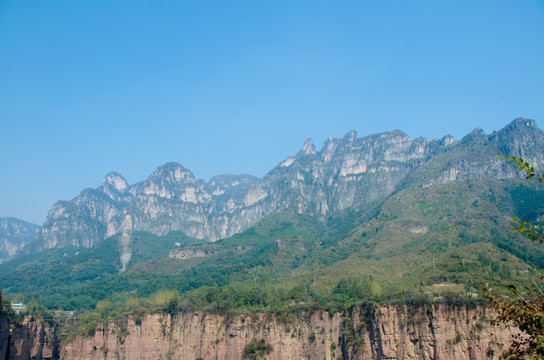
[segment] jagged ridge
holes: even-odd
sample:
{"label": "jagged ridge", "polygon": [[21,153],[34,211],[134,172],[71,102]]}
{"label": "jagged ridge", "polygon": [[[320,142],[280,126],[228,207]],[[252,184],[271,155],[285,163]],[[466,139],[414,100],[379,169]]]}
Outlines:
{"label": "jagged ridge", "polygon": [[367,211],[405,184],[425,163],[436,162],[434,172],[424,174],[425,185],[470,179],[518,177],[513,169],[494,156],[498,153],[521,156],[538,166],[544,165],[543,145],[544,137],[533,120],[517,119],[499,131],[486,136],[480,128],[475,130],[457,142],[450,136],[431,141],[421,138],[411,139],[399,130],[358,138],[355,130],[338,139],[328,138],[321,150],[317,151],[311,139],[306,140],[301,151],[283,161],[261,179],[247,175],[222,175],[214,177],[208,182],[197,180],[191,171],[176,163],[168,163],[160,167],[144,182],[131,185],[119,174],[109,173],[99,188],[85,190],[77,197],[69,201],[59,201],[49,213],[39,238],[40,247],[47,248],[70,245],[91,247],[101,240],[115,234],[142,230],[160,235],[177,230],[195,238],[213,241],[231,236],[248,228],[264,217],[275,212],[300,213],[321,217],[349,208]]}

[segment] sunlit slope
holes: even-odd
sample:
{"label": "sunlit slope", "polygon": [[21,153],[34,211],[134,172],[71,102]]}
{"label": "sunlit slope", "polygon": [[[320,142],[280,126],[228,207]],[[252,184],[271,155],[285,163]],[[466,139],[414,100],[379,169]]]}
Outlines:
{"label": "sunlit slope", "polygon": [[173,289],[183,294],[204,287],[242,286],[246,284],[281,283],[307,283],[330,290],[343,278],[364,278],[370,276],[380,289],[377,293],[383,297],[404,291],[418,289],[424,291],[454,284],[459,291],[476,292],[486,280],[499,285],[523,281],[544,267],[544,250],[510,231],[510,218],[515,216],[538,220],[542,210],[538,206],[544,196],[538,187],[523,180],[504,180],[473,180],[427,186],[411,185],[393,195],[368,218],[359,218],[356,213],[344,212],[323,222],[313,217],[291,214],[278,214],[267,217],[249,230],[219,242],[200,245],[178,233],[163,237],[142,233],[134,234],[132,259],[127,272],[120,273],[119,245],[115,237],[92,249],[78,249],[50,250],[31,257],[2,264],[0,286],[10,293],[20,293],[36,298],[50,307],[75,308],[92,308],[96,301],[107,298],[121,300],[129,296],[146,297],[162,289]]}
{"label": "sunlit slope", "polygon": [[411,186],[392,196],[377,211],[375,216],[354,230],[352,234],[333,247],[322,251],[317,257],[317,263],[327,269],[320,272],[326,279],[348,273],[352,275],[369,273],[389,284],[400,287],[427,286],[439,283],[456,283],[466,285],[466,290],[478,288],[480,283],[487,281],[505,284],[511,281],[526,278],[527,274],[544,267],[544,249],[510,231],[512,216],[535,220],[540,218],[544,196],[542,191],[522,180],[472,180],[468,181],[435,185],[427,187]]}
{"label": "sunlit slope", "polygon": [[[29,298],[34,297],[51,308],[88,309],[104,298],[119,303],[130,297],[146,298],[164,289],[174,290],[183,296],[215,289],[256,287],[259,291],[273,287],[298,289],[322,305],[328,302],[341,280],[364,281],[365,295],[380,301],[387,301],[407,292],[439,293],[443,290],[471,293],[479,292],[484,282],[502,286],[532,279],[544,266],[544,249],[510,231],[512,217],[517,217],[538,223],[544,219],[544,193],[540,183],[523,179],[515,168],[495,155],[518,153],[536,165],[544,164],[544,136],[533,121],[518,119],[499,131],[486,136],[479,128],[455,143],[447,139],[432,142],[430,155],[415,162],[402,162],[407,176],[397,179],[395,190],[383,198],[325,214],[299,211],[305,191],[301,191],[283,210],[274,212],[239,234],[213,243],[194,240],[178,231],[159,236],[144,232],[133,232],[128,239],[115,236],[100,242],[94,248],[57,248],[19,257],[0,265],[0,287],[8,294],[22,293]],[[301,152],[288,169],[276,168],[277,176],[289,171],[305,175],[315,173],[315,151]],[[349,153],[335,151],[343,162],[357,150],[351,136],[338,143],[349,147]],[[400,165],[389,159],[387,147],[380,154],[385,160],[375,166],[386,172]],[[344,165],[331,169],[330,181],[341,175]],[[322,195],[334,198],[334,189],[324,186]],[[411,152],[417,153],[416,141],[410,145]],[[354,177],[343,181],[358,181]],[[380,180],[375,172],[374,181]]]}

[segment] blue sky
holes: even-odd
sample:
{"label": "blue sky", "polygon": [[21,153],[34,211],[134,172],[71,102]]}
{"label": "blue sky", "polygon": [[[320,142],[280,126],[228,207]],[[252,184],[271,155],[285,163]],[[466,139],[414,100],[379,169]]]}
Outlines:
{"label": "blue sky", "polygon": [[306,138],[311,136],[319,149],[327,136],[339,137],[354,129],[361,136],[399,128],[412,137],[439,138],[448,133],[458,139],[478,126],[488,133],[501,128],[516,117],[529,117],[544,125],[544,0],[366,1],[117,1],[1,0],[0,13],[0,217],[14,216],[41,225],[55,201],[71,199],[86,187],[98,187],[106,173],[117,170],[131,183],[144,180],[159,166],[168,161],[177,161],[205,180],[220,173],[247,173],[261,177],[286,157],[297,152]]}

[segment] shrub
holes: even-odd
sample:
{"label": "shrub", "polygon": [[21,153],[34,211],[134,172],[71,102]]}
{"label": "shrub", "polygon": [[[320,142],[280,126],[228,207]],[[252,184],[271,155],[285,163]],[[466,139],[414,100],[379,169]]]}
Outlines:
{"label": "shrub", "polygon": [[253,339],[245,346],[243,353],[243,359],[256,360],[261,359],[265,355],[269,354],[272,350],[272,347],[266,343],[264,339],[257,340]]}

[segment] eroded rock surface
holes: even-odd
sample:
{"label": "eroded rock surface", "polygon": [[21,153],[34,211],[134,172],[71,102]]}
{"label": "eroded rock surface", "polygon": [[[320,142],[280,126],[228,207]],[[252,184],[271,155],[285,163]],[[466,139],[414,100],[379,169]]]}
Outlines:
{"label": "eroded rock surface", "polygon": [[332,316],[323,312],[304,315],[299,319],[286,323],[262,314],[250,316],[240,315],[228,317],[198,312],[174,315],[147,315],[137,319],[132,317],[111,321],[95,333],[94,337],[79,337],[60,348],[61,359],[241,359],[245,346],[253,339],[264,339],[273,349],[265,358],[274,360],[301,359],[424,359],[458,360],[469,359],[498,359],[513,332],[504,328],[491,326],[489,321],[492,311],[482,308],[453,307],[432,305],[421,307],[395,306],[383,306],[372,310],[358,309],[349,314],[336,314]]}
{"label": "eroded rock surface", "polygon": [[30,241],[35,238],[40,228],[39,226],[16,218],[0,218],[0,262],[4,261],[12,257]]}
{"label": "eroded rock surface", "polygon": [[58,359],[59,344],[56,335],[56,330],[55,326],[50,326],[42,321],[31,316],[25,318],[23,322],[20,326],[15,327],[11,335],[10,342],[10,360],[21,360],[34,359],[38,360],[47,359]]}
{"label": "eroded rock surface", "polygon": [[440,140],[411,139],[399,130],[359,138],[355,130],[338,139],[329,138],[318,152],[310,138],[306,141],[301,150],[280,163],[261,179],[247,175],[222,175],[212,178],[208,183],[196,179],[192,172],[177,163],[168,163],[160,167],[144,182],[129,185],[121,175],[114,173],[108,174],[99,188],[85,190],[77,197],[69,201],[59,201],[49,213],[37,241],[41,249],[71,245],[91,247],[101,240],[115,234],[141,230],[160,235],[173,231],[181,231],[190,237],[212,241],[228,237],[245,230],[269,214],[276,212],[305,214],[320,217],[349,208],[365,212],[407,183],[419,182],[424,186],[473,179],[496,179],[522,176],[512,166],[495,155],[502,154],[521,156],[538,168],[544,167],[544,135],[533,120],[517,119],[501,130],[487,135],[480,129],[476,129],[458,142],[448,135]]}

